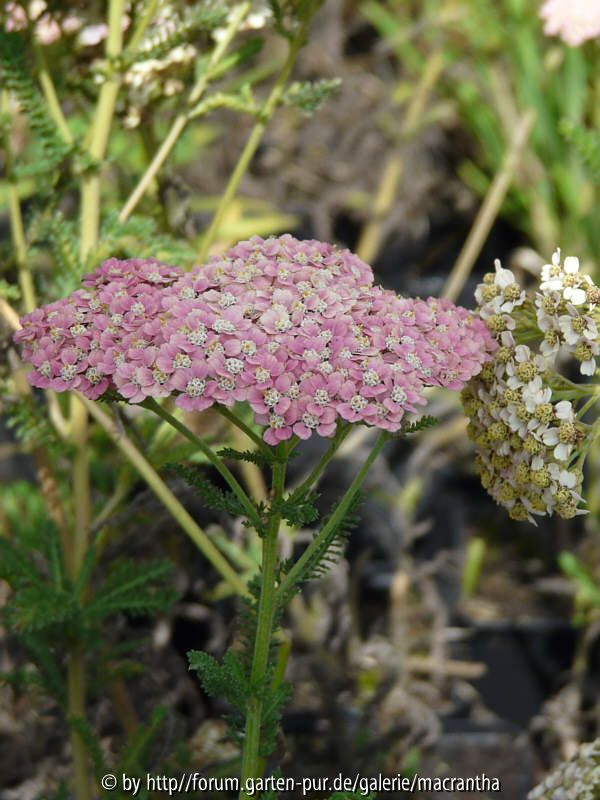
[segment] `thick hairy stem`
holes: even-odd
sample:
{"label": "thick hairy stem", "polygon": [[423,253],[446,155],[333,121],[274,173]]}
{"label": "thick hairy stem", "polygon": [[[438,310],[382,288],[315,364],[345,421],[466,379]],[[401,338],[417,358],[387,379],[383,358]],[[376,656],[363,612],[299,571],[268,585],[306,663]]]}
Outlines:
{"label": "thick hairy stem", "polygon": [[[264,537],[261,570],[261,589],[258,610],[258,620],[250,678],[251,686],[255,690],[247,703],[245,731],[242,758],[240,798],[247,798],[245,787],[248,779],[259,777],[262,772],[262,765],[260,755],[260,742],[263,705],[259,688],[267,670],[276,604],[276,582],[278,534],[281,519],[279,514],[271,512],[267,529]],[[285,464],[277,462],[273,468],[272,491],[272,504],[276,504],[283,496],[285,480]]]}
{"label": "thick hairy stem", "polygon": [[239,184],[248,168],[261,140],[268,123],[282,97],[287,82],[299,51],[304,43],[309,20],[307,19],[304,23],[295,37],[290,43],[288,54],[282,70],[264,105],[259,120],[254,126],[225,189],[223,193],[209,228],[203,238],[199,253],[199,261],[204,261],[218,232],[225,214],[237,192]]}

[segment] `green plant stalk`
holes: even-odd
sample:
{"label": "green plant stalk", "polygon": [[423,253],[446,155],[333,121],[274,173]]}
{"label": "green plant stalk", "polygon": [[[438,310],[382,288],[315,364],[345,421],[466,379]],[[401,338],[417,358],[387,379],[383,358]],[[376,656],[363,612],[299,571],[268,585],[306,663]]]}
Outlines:
{"label": "green plant stalk", "polygon": [[141,42],[145,32],[152,20],[159,5],[159,0],[149,0],[144,6],[139,22],[127,45],[127,52],[135,52]]}
{"label": "green plant stalk", "polygon": [[34,34],[32,38],[34,54],[37,66],[38,78],[43,93],[50,113],[55,123],[59,133],[64,142],[69,145],[73,143],[73,137],[66,120],[59,102],[55,87],[48,67],[43,48],[37,42]]}
{"label": "green plant stalk", "polygon": [[75,720],[86,720],[85,697],[85,670],[83,653],[80,648],[80,644],[74,643],[70,649],[67,665],[67,703],[69,719],[71,726],[71,738],[73,769],[73,786],[76,800],[91,800],[92,796],[87,751],[86,746],[81,736],[71,723]]}
{"label": "green plant stalk", "polygon": [[[86,408],[73,393],[71,399],[70,432],[75,449],[73,461],[73,488],[75,511],[73,550],[71,559],[71,579],[76,580],[87,552],[91,514],[91,503],[88,448],[88,417]],[[82,177],[80,196],[80,243],[82,263],[97,245],[100,222],[100,173],[97,167]],[[103,85],[99,96],[94,119],[89,134],[88,152],[93,159],[100,161],[104,156],[110,131],[120,80],[113,76]],[[68,702],[69,716],[85,717],[86,696],[84,655],[79,646],[75,645],[70,649],[67,666]],[[76,800],[91,800],[91,785],[88,754],[85,742],[79,732],[72,728],[71,733],[72,756],[74,771],[74,789]],[[110,0],[108,12],[108,34],[106,48],[107,58],[117,57],[122,50],[122,18],[125,0]]]}
{"label": "green plant stalk", "polygon": [[[190,119],[190,114],[188,109],[177,115],[168,133],[142,177],[130,195],[119,215],[119,222],[126,221],[141,199],[169,156],[188,123]],[[212,52],[206,69],[199,78],[191,92],[187,101],[190,108],[200,100],[211,80],[214,69],[223,57],[228,47],[252,6],[248,1],[239,5],[232,14],[223,37],[219,41]]]}
{"label": "green plant stalk", "polygon": [[248,518],[260,531],[262,524],[256,508],[234,476],[221,459],[212,449],[209,445],[191,431],[174,416],[169,413],[152,398],[148,398],[140,405],[152,411],[171,425],[186,438],[195,444],[225,480],[244,508]]}
{"label": "green plant stalk", "polygon": [[[102,86],[98,99],[94,119],[86,141],[88,153],[96,161],[101,161],[104,157],[108,143],[115,105],[121,82],[120,76],[113,74]],[[101,183],[98,164],[82,177],[81,194],[81,254],[83,262],[98,243],[100,219],[100,193]],[[121,23],[124,9],[124,0],[111,0],[109,5],[108,20],[109,29],[105,51],[107,59],[113,59],[119,56],[122,50],[123,38]]]}
{"label": "green plant stalk", "polygon": [[280,606],[284,604],[289,594],[301,579],[304,569],[310,561],[313,554],[344,517],[361,486],[370,468],[389,437],[387,433],[384,431],[379,433],[371,452],[340,501],[335,511],[323,528],[311,542],[294,565],[283,579],[277,592],[277,599]]}
{"label": "green plant stalk", "polygon": [[259,435],[239,417],[235,413],[231,412],[228,408],[219,404],[220,405],[215,406],[215,410],[252,440],[252,441],[257,447],[257,449],[265,453],[270,453],[269,449]]}
{"label": "green plant stalk", "polygon": [[205,532],[200,528],[146,459],[129,439],[115,424],[105,412],[100,409],[99,405],[81,396],[81,401],[84,406],[105,431],[141,476],[170,513],[235,593],[243,595],[248,593],[243,580],[219,551]]}
{"label": "green plant stalk", "polygon": [[[27,261],[27,249],[22,216],[17,186],[13,179],[12,170],[12,150],[10,140],[10,132],[6,131],[4,146],[5,158],[5,170],[8,180],[8,185],[7,189],[11,235],[17,268],[19,285],[23,303],[23,307],[26,312],[31,312],[36,306],[34,285]],[[3,114],[8,113],[8,90],[2,90],[1,109]]]}
{"label": "green plant stalk", "polygon": [[[260,757],[260,740],[263,702],[258,689],[267,669],[276,605],[276,580],[278,535],[281,518],[278,513],[271,511],[263,545],[261,572],[261,589],[258,608],[258,621],[250,677],[251,686],[255,693],[248,699],[242,758],[240,798],[247,798],[245,786],[248,779],[260,777],[262,770],[262,763]],[[273,505],[282,499],[285,483],[285,463],[276,462],[273,467],[272,488],[271,496]]]}
{"label": "green plant stalk", "polygon": [[[21,212],[16,186],[11,182],[9,186],[9,210],[11,229],[24,307],[26,311],[32,311],[36,305],[34,285],[27,264],[27,251]],[[83,656],[78,647],[74,646],[69,652],[67,662],[67,705],[69,717],[81,718],[85,716],[85,681]],[[87,752],[85,743],[79,733],[71,726],[70,738],[72,750],[73,772],[73,783],[76,800],[91,800],[91,791]],[[66,546],[64,558],[71,577],[76,577],[76,556],[65,542]],[[74,467],[74,491],[82,491],[80,486],[81,478],[78,468],[78,462],[75,458]],[[84,499],[89,497],[89,490],[84,485],[82,495]],[[7,99],[7,92],[2,91],[3,111]],[[5,149],[7,161],[10,157],[10,146]],[[87,481],[87,464],[82,478]]]}
{"label": "green plant stalk", "polygon": [[204,236],[199,251],[199,258],[201,262],[205,261],[211,246],[218,232],[225,214],[236,194],[241,180],[248,168],[261,140],[268,123],[281,99],[287,82],[299,51],[304,43],[310,18],[306,18],[295,37],[290,43],[287,57],[281,72],[264,105],[259,118],[253,128],[220,200],[208,230]]}
{"label": "green plant stalk", "polygon": [[288,500],[293,502],[299,500],[309,489],[315,485],[328,464],[335,455],[339,447],[351,430],[350,424],[345,424],[339,428],[327,450],[304,481],[294,490],[290,494]]}
{"label": "green plant stalk", "polygon": [[[70,431],[75,450],[73,469],[73,483],[75,506],[74,567],[76,575],[85,556],[91,516],[91,507],[88,458],[88,423],[87,412],[76,395],[71,394],[71,410]],[[81,178],[80,239],[81,258],[84,263],[89,254],[97,246],[100,223],[100,174],[98,166]],[[98,100],[93,123],[88,134],[88,153],[94,160],[99,161],[105,156],[120,80],[117,76],[113,76],[102,86]],[[110,0],[108,15],[108,34],[106,48],[106,58],[115,58],[121,53],[123,41],[122,22],[125,0]]]}

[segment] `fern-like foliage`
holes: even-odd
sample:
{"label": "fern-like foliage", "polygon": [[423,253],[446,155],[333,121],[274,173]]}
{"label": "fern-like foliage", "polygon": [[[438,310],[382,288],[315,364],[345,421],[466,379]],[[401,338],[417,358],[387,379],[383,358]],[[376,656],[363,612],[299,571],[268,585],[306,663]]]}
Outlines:
{"label": "fern-like foliage", "polygon": [[270,466],[275,462],[275,458],[269,451],[263,450],[252,450],[240,451],[229,447],[225,447],[218,450],[218,455],[225,460],[234,460],[243,461],[254,464],[260,467]]}
{"label": "fern-like foliage", "polygon": [[225,653],[221,663],[207,653],[200,651],[192,651],[188,652],[189,668],[197,673],[204,691],[210,696],[224,698],[231,710],[227,720],[233,737],[236,741],[240,741],[244,723],[247,703],[252,693],[248,678],[240,661],[234,652],[230,650]]}
{"label": "fern-like foliage", "polygon": [[[204,689],[211,697],[225,697],[230,709],[226,719],[231,740],[242,744],[248,700],[255,698],[261,701],[260,755],[266,759],[274,749],[278,732],[282,709],[289,698],[291,687],[286,683],[274,684],[275,658],[275,642],[270,643],[267,668],[257,681],[251,681],[251,669],[258,622],[258,610],[262,581],[261,575],[257,575],[248,583],[249,594],[243,600],[238,622],[235,653],[229,649],[220,663],[206,653],[195,651],[188,653],[190,669],[196,671]],[[272,626],[275,631],[280,623],[281,609],[277,607]]]}
{"label": "fern-like foliage", "polygon": [[20,32],[8,32],[0,31],[0,79],[4,87],[14,94],[19,103],[32,131],[36,136],[41,148],[40,158],[35,159],[34,174],[41,175],[52,173],[72,150],[71,146],[64,143],[58,133],[45,103],[37,86],[30,76],[30,69],[25,57],[27,41],[25,35]]}
{"label": "fern-like foliage", "polygon": [[299,109],[306,115],[310,115],[320,108],[327,99],[338,89],[341,84],[341,79],[324,79],[316,81],[294,82],[288,87],[283,96],[283,102]]}
{"label": "fern-like foliage", "polygon": [[128,258],[154,258],[183,266],[190,266],[195,262],[196,256],[195,250],[182,239],[176,238],[160,231],[153,217],[133,215],[124,222],[119,221],[117,210],[112,210],[102,219],[100,242],[89,260],[94,263],[109,257]]}
{"label": "fern-like foliage", "polygon": [[205,470],[199,466],[169,465],[172,470],[185,480],[198,494],[209,509],[236,517],[245,516],[245,509],[232,491],[219,489],[205,474]]}
{"label": "fern-like foliage", "polygon": [[252,683],[242,660],[232,650],[228,650],[220,663],[207,653],[200,651],[189,651],[188,656],[190,669],[196,672],[204,690],[209,696],[224,698],[230,709],[226,718],[231,739],[240,744],[243,740],[248,701],[252,698],[261,700],[261,729],[259,754],[266,759],[274,749],[278,732],[282,709],[289,698],[291,687],[286,683],[273,686],[273,668],[272,661],[257,683]]}
{"label": "fern-like foliage", "polygon": [[600,135],[597,130],[592,130],[576,124],[567,119],[562,119],[559,125],[559,131],[562,136],[577,154],[589,172],[595,182],[600,182]]}
{"label": "fern-like foliage", "polygon": [[[330,514],[323,520],[320,530],[315,536],[315,541],[319,541],[296,578],[293,585],[289,589],[286,596],[281,598],[281,605],[285,606],[291,598],[300,588],[306,582],[318,579],[324,576],[333,565],[341,556],[348,536],[358,523],[359,519],[358,510],[362,501],[361,493],[356,493],[346,511],[335,524],[329,528],[330,521],[336,512],[337,506],[334,506]],[[281,564],[281,579],[290,572],[295,562],[291,559]],[[319,539],[319,535],[327,529],[327,535]]]}
{"label": "fern-like foliage", "polygon": [[76,581],[70,580],[60,535],[48,518],[38,493],[30,485],[7,491],[3,499],[8,531],[12,531],[12,536],[0,535],[0,579],[5,580],[13,591],[0,613],[8,633],[18,639],[37,669],[21,673],[22,680],[41,687],[60,704],[64,704],[66,696],[64,657],[75,640],[89,652],[102,643],[102,620],[118,613],[145,615],[166,610],[178,596],[171,585],[171,565],[163,561],[143,563],[121,560],[114,562],[99,586],[94,586],[95,551],[93,547],[88,550]]}
{"label": "fern-like foliage", "polygon": [[318,512],[315,503],[319,495],[314,492],[310,492],[300,497],[291,496],[273,504],[273,509],[285,520],[293,527],[303,527],[309,525],[318,519]]}
{"label": "fern-like foliage", "polygon": [[227,16],[227,8],[224,2],[207,2],[184,8],[181,13],[175,12],[168,26],[155,26],[146,35],[136,51],[125,53],[122,66],[127,67],[137,61],[151,59],[160,59],[169,53],[174,48],[189,41],[200,34],[210,32],[223,24]]}
{"label": "fern-like foliage", "polygon": [[42,407],[34,395],[17,399],[1,391],[2,408],[8,427],[12,429],[19,440],[30,449],[41,447],[46,448],[57,466],[60,466],[61,460],[71,454],[72,448],[69,443],[60,438],[48,419]]}
{"label": "fern-like foliage", "polygon": [[129,559],[120,559],[112,564],[105,579],[96,590],[92,599],[83,606],[83,612],[86,619],[102,618],[120,612],[135,616],[153,614],[167,609],[174,603],[179,593],[171,587],[169,579],[172,574],[172,567],[170,563],[163,560],[142,563]]}
{"label": "fern-like foliage", "polygon": [[30,633],[46,631],[57,626],[71,623],[78,618],[80,609],[74,597],[67,591],[60,587],[55,587],[46,583],[40,582],[35,585],[22,588],[15,592],[8,607],[7,618],[11,629],[16,633]]}
{"label": "fern-like foliage", "polygon": [[414,422],[409,422],[402,426],[402,429],[396,434],[392,434],[392,437],[399,438],[407,434],[415,433],[434,426],[438,423],[438,419],[436,417],[429,415],[425,415]]}

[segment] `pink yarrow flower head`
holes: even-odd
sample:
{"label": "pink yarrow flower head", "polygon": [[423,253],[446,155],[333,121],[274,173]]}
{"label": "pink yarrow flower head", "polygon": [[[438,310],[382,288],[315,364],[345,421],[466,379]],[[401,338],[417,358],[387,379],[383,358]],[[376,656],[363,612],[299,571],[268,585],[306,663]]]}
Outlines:
{"label": "pink yarrow flower head", "polygon": [[547,35],[559,36],[569,46],[579,46],[586,41],[600,36],[600,0],[546,0],[541,7],[540,15],[545,22],[544,31]]}
{"label": "pink yarrow flower head", "polygon": [[374,285],[372,269],[349,251],[318,241],[301,241],[287,235],[275,238],[254,237],[186,273],[152,259],[108,260],[83,280],[84,288],[23,318],[23,329],[15,336],[32,367],[30,383],[41,388],[76,389],[94,400],[109,391],[130,403],[171,395],[182,409],[200,411],[215,403],[230,406],[239,401],[248,402],[267,442],[274,445],[291,437],[333,436],[339,422],[359,422],[390,431],[400,430],[406,413],[413,413],[426,402],[422,393],[427,385],[459,389],[482,368],[496,346],[483,320],[447,301],[406,299]]}

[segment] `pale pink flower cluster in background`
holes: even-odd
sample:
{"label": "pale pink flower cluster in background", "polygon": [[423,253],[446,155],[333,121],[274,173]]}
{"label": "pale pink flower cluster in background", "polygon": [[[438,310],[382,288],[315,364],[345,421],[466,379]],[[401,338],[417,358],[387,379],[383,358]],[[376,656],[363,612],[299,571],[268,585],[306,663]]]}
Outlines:
{"label": "pale pink flower cluster in background", "polygon": [[557,35],[567,44],[571,46],[578,46],[586,41],[600,36],[600,0],[546,0],[540,8],[540,15],[545,22],[544,31],[547,35]]}
{"label": "pale pink flower cluster in background", "polygon": [[265,240],[255,237],[187,273],[152,260],[110,260],[84,279],[84,288],[23,318],[23,328],[16,336],[26,359],[32,363],[31,384],[57,391],[75,389],[95,400],[110,389],[131,403],[174,395],[176,405],[188,410],[204,410],[216,402],[230,407],[237,401],[248,401],[268,443],[275,444],[295,434],[304,440],[314,432],[331,437],[338,421],[360,422],[392,431],[400,429],[405,414],[426,403],[422,392],[427,385],[459,389],[478,372],[496,346],[484,323],[468,311],[444,300],[405,299],[373,284],[372,269],[349,251],[315,241],[299,241],[287,235]]}
{"label": "pale pink flower cluster in background", "polygon": [[73,33],[81,27],[81,20],[76,16],[67,13],[60,22],[51,15],[46,2],[42,0],[31,0],[26,13],[22,6],[14,2],[9,2],[5,4],[3,9],[5,17],[4,28],[7,32],[25,30],[28,25],[28,21],[32,22],[36,37],[41,44],[48,45],[55,42],[65,33]]}

